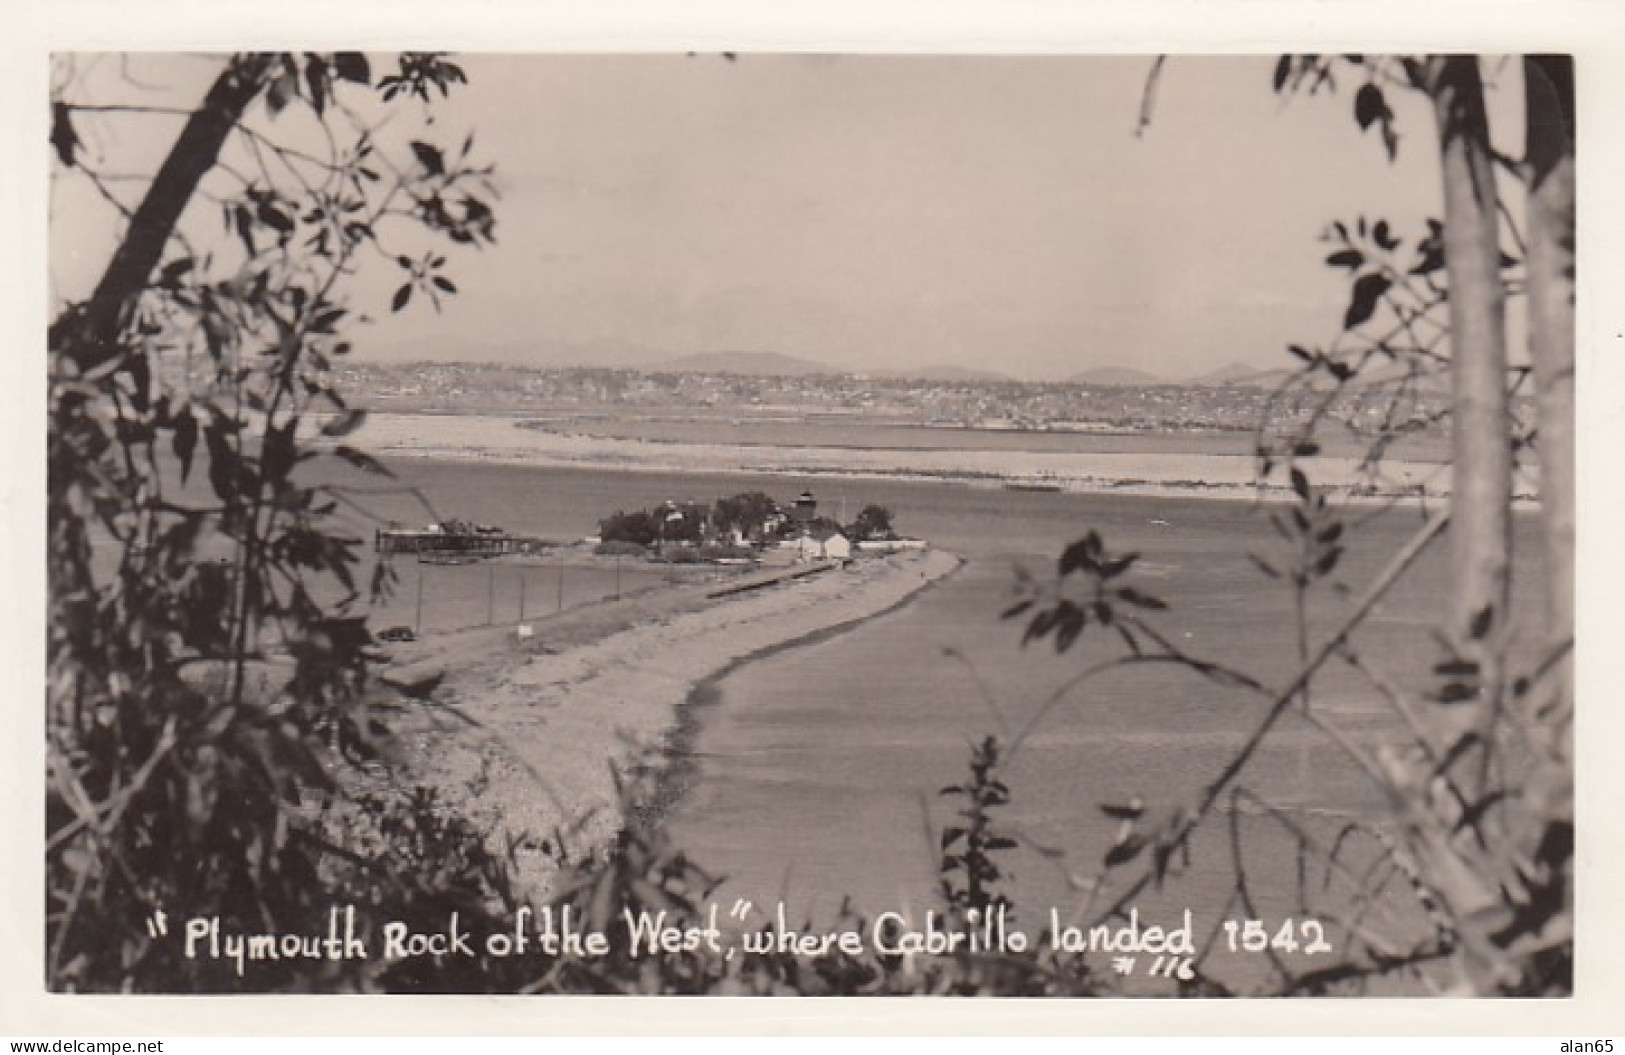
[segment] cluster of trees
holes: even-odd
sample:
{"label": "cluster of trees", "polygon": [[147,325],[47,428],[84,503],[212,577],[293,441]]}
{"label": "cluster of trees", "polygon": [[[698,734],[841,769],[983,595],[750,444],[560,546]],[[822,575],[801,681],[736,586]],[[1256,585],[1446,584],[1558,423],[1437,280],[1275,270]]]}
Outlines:
{"label": "cluster of trees", "polygon": [[670,543],[695,544],[735,539],[757,545],[794,537],[802,531],[838,531],[855,541],[895,538],[892,511],[881,505],[867,504],[850,524],[842,525],[829,517],[817,516],[798,522],[771,497],[758,490],[718,499],[713,505],[671,502],[636,512],[619,511],[599,521],[600,537],[605,543],[625,543],[643,546],[655,546]]}
{"label": "cluster of trees", "polygon": [[844,529],[844,533],[855,541],[885,540],[894,539],[896,535],[893,526],[893,514],[887,507],[871,504],[865,506],[851,524]]}

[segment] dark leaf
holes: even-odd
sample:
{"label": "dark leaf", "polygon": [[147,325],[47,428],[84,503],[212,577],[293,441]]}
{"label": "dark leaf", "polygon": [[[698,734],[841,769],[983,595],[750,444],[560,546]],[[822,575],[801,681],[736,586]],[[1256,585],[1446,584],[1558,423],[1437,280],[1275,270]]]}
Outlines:
{"label": "dark leaf", "polygon": [[342,308],[333,308],[319,314],[310,322],[310,329],[315,332],[326,333],[332,332],[334,326],[347,312]]}
{"label": "dark leaf", "polygon": [[65,166],[71,167],[75,162],[75,156],[80,142],[72,123],[71,107],[60,101],[52,103],[52,126],[50,136],[50,141],[61,163]]}
{"label": "dark leaf", "polygon": [[1440,676],[1457,677],[1476,677],[1479,671],[1479,664],[1473,660],[1457,657],[1453,657],[1434,666],[1433,671]]}
{"label": "dark leaf", "polygon": [[409,282],[398,288],[392,299],[392,310],[397,312],[401,310],[406,306],[410,299],[413,287]]}
{"label": "dark leaf", "polygon": [[441,151],[432,145],[421,141],[414,140],[411,144],[411,149],[418,160],[430,174],[436,176],[443,175],[445,171],[443,157]]}
{"label": "dark leaf", "polygon": [[1302,471],[1295,467],[1290,470],[1291,488],[1301,498],[1307,500],[1310,493],[1310,485],[1308,479]]}
{"label": "dark leaf", "polygon": [[1106,853],[1104,860],[1105,866],[1110,867],[1125,863],[1137,857],[1145,848],[1146,842],[1142,837],[1134,836],[1113,847]]}
{"label": "dark leaf", "polygon": [[1056,615],[1054,611],[1041,611],[1030,621],[1022,639],[1024,645],[1033,640],[1041,639],[1051,631],[1056,623]]}
{"label": "dark leaf", "polygon": [[197,420],[189,410],[176,415],[174,423],[173,449],[181,467],[181,482],[185,482],[189,475],[198,433]]}
{"label": "dark leaf", "polygon": [[1135,801],[1126,805],[1104,804],[1099,806],[1100,811],[1108,817],[1119,820],[1133,820],[1143,815],[1145,808],[1142,802]]}
{"label": "dark leaf", "polygon": [[128,356],[126,364],[127,370],[133,383],[132,402],[136,409],[143,412],[148,408],[151,392],[151,365],[146,354],[135,353]]}
{"label": "dark leaf", "polygon": [[1124,586],[1119,588],[1116,592],[1118,597],[1126,603],[1142,608],[1154,610],[1166,610],[1168,606],[1161,599],[1143,593],[1131,587]]}
{"label": "dark leaf", "polygon": [[1419,261],[1410,269],[1409,274],[1420,276],[1429,274],[1440,269],[1445,266],[1445,257],[1442,245],[1422,246],[1418,251]]}
{"label": "dark leaf", "polygon": [[1474,700],[1479,696],[1479,689],[1475,686],[1459,682],[1449,682],[1442,686],[1433,696],[1434,701],[1443,704],[1454,704]]}
{"label": "dark leaf", "polygon": [[1373,314],[1378,302],[1391,286],[1391,280],[1384,275],[1372,273],[1360,277],[1355,283],[1350,303],[1345,316],[1344,325],[1346,329],[1353,329],[1368,320]]}
{"label": "dark leaf", "polygon": [[1334,267],[1342,267],[1357,271],[1363,264],[1365,260],[1365,255],[1357,249],[1346,249],[1330,254],[1326,259],[1326,265]]}
{"label": "dark leaf", "polygon": [[365,420],[367,415],[365,410],[357,409],[351,409],[337,415],[328,421],[321,429],[321,435],[329,437],[343,437],[355,431]]}
{"label": "dark leaf", "polygon": [[258,219],[267,226],[284,233],[292,231],[294,227],[293,220],[274,206],[269,202],[260,202],[255,214]]}
{"label": "dark leaf", "polygon": [[337,76],[344,80],[365,85],[369,83],[370,73],[368,62],[361,52],[339,52],[333,55],[333,63]]}
{"label": "dark leaf", "polygon": [[390,470],[371,456],[354,448],[344,445],[340,445],[334,449],[332,454],[364,472],[387,477],[395,476]]}
{"label": "dark leaf", "polygon": [[1386,220],[1380,220],[1373,229],[1373,239],[1384,251],[1391,251],[1400,245],[1399,239],[1391,237],[1389,225]]}
{"label": "dark leaf", "polygon": [[1482,640],[1488,635],[1493,625],[1495,614],[1494,605],[1487,605],[1472,617],[1469,628],[1469,634],[1473,640]]}
{"label": "dark leaf", "polygon": [[294,436],[299,423],[298,415],[289,417],[282,426],[267,427],[261,447],[260,471],[263,480],[279,488],[295,462],[295,447]]}
{"label": "dark leaf", "polygon": [[305,70],[306,84],[311,102],[318,115],[324,114],[328,89],[328,73],[326,63],[318,57],[313,56],[308,60]]}
{"label": "dark leaf", "polygon": [[176,259],[165,265],[160,273],[158,284],[163,287],[172,289],[176,287],[181,277],[193,269],[195,262],[191,256]]}
{"label": "dark leaf", "polygon": [[252,215],[245,205],[238,205],[231,212],[229,226],[236,230],[244,246],[246,254],[252,258],[257,252],[252,230],[253,226]]}
{"label": "dark leaf", "polygon": [[1391,116],[1382,91],[1376,84],[1368,83],[1357,92],[1354,102],[1354,114],[1357,122],[1362,130],[1368,129],[1373,122],[1386,119]]}
{"label": "dark leaf", "polygon": [[434,285],[445,292],[450,293],[457,293],[457,288],[453,282],[444,276],[436,275],[432,280]]}
{"label": "dark leaf", "polygon": [[1273,72],[1273,91],[1280,92],[1285,85],[1292,69],[1292,55],[1283,55],[1278,60]]}
{"label": "dark leaf", "polygon": [[1012,619],[1026,612],[1033,606],[1035,602],[1031,600],[1024,600],[1017,603],[1004,611],[1001,615],[1001,619]]}
{"label": "dark leaf", "polygon": [[1140,553],[1132,552],[1122,557],[1107,561],[1102,565],[1101,574],[1102,579],[1111,579],[1124,573],[1139,559]]}
{"label": "dark leaf", "polygon": [[1092,533],[1087,538],[1073,542],[1065,549],[1058,563],[1059,573],[1064,576],[1078,570],[1083,569],[1093,572],[1100,570],[1095,556],[1099,548],[1098,540]]}
{"label": "dark leaf", "polygon": [[1247,555],[1251,561],[1263,574],[1272,579],[1276,579],[1280,578],[1280,572],[1269,563],[1262,558],[1249,552]]}
{"label": "dark leaf", "polygon": [[209,479],[215,494],[225,502],[230,503],[236,500],[238,492],[238,479],[237,470],[241,464],[236,452],[230,444],[231,421],[216,411],[203,433],[209,455]]}
{"label": "dark leaf", "polygon": [[298,90],[297,69],[290,63],[285,63],[277,77],[272,82],[266,92],[267,107],[272,116],[278,115],[297,94]]}
{"label": "dark leaf", "polygon": [[1058,625],[1054,645],[1057,653],[1064,653],[1074,644],[1087,624],[1087,616],[1085,612],[1069,602],[1063,602],[1057,611],[1057,621]]}

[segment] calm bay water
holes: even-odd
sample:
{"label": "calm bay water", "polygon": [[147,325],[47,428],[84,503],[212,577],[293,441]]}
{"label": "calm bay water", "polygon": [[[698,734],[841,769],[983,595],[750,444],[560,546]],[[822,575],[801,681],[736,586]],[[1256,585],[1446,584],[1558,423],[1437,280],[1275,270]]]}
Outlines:
{"label": "calm bay water", "polygon": [[[701,714],[696,783],[669,823],[675,842],[726,879],[719,901],[785,902],[790,920],[828,921],[846,899],[864,915],[899,909],[917,919],[936,902],[939,833],[962,801],[938,792],[968,775],[969,745],[1001,727],[1016,729],[1084,667],[1121,651],[1114,637],[1085,641],[1063,657],[1047,646],[1020,646],[1020,625],[1000,622],[1018,563],[1047,574],[1063,545],[1093,527],[1116,549],[1142,551],[1136,584],[1172,606],[1157,622],[1187,651],[1246,671],[1267,684],[1281,684],[1296,670],[1297,652],[1290,594],[1258,573],[1246,552],[1269,556],[1278,545],[1264,515],[1239,502],[965,491],[943,488],[894,496],[903,524],[968,558],[962,571],[900,610],[831,640],[785,651],[729,674]],[[1264,713],[1259,698],[1174,670],[1140,668],[1091,679],[1065,695],[1002,773],[1014,800],[1007,816],[1031,841],[1005,858],[1021,925],[1033,935],[1047,926],[1052,906],[1066,921],[1089,904],[1076,880],[1092,877],[1118,826],[1096,807],[1140,797],[1152,808],[1189,804],[1224,765]],[[1191,909],[1199,933],[1229,917],[1260,916],[1278,923],[1320,898],[1344,898],[1314,867],[1300,871],[1297,841],[1281,822],[1250,809],[1210,825],[1196,844],[1189,875],[1138,901],[1148,921],[1174,925]],[[1365,775],[1324,737],[1294,715],[1283,721],[1240,783],[1329,843],[1348,820],[1372,815],[1380,800]],[[1442,541],[1390,594],[1356,638],[1356,648],[1397,684],[1418,686],[1439,654],[1431,636],[1447,598]],[[1377,695],[1346,667],[1334,666],[1315,685],[1316,709],[1352,735],[1370,742],[1394,728]],[[1357,531],[1340,576],[1358,593],[1421,522],[1415,511],[1391,513]],[[1329,631],[1344,605],[1324,596],[1309,611],[1314,640]],[[1351,868],[1372,857],[1378,845],[1357,835],[1344,845]],[[1244,862],[1253,909],[1231,903],[1237,860]],[[1230,974],[1255,981],[1260,962],[1231,962]],[[1520,548],[1533,554],[1533,521],[1519,518]],[[1400,896],[1400,918],[1413,914],[1415,904]],[[1064,850],[1060,864],[1034,846]]]}
{"label": "calm bay water", "polygon": [[[898,909],[918,919],[937,902],[937,836],[957,806],[939,790],[966,777],[969,745],[1001,727],[1016,728],[1083,668],[1120,650],[1115,638],[1089,636],[1063,657],[1046,645],[1020,646],[1020,624],[1001,622],[1019,564],[1048,575],[1063,546],[1093,528],[1114,551],[1139,550],[1134,585],[1170,603],[1156,622],[1182,647],[1279,685],[1294,672],[1298,653],[1290,592],[1260,575],[1247,554],[1284,559],[1265,513],[1246,502],[998,490],[929,483],[574,470],[397,459],[398,486],[416,488],[430,503],[398,492],[363,496],[378,515],[410,524],[454,516],[557,539],[580,538],[613,511],[761,489],[784,500],[809,487],[831,513],[876,501],[893,509],[899,529],[965,557],[964,568],[900,609],[845,633],[752,662],[728,675],[699,707],[694,781],[667,820],[676,843],[725,882],[716,899],[744,898],[763,908],[783,900],[790,920],[830,921],[844,899],[867,915]],[[1076,880],[1092,876],[1117,827],[1097,807],[1139,797],[1153,809],[1190,802],[1220,769],[1262,715],[1262,701],[1178,670],[1141,668],[1090,679],[1066,694],[1002,774],[1014,797],[1007,816],[1028,841],[1006,859],[1019,927],[1036,936],[1054,907],[1066,921],[1089,904]],[[1209,825],[1197,841],[1188,874],[1138,900],[1145,921],[1172,926],[1190,909],[1200,936],[1225,918],[1261,917],[1276,924],[1324,894],[1318,869],[1302,866],[1295,837],[1277,820],[1252,807]],[[1366,777],[1321,735],[1289,715],[1240,782],[1305,831],[1327,840],[1380,805]],[[1399,685],[1420,686],[1439,654],[1433,636],[1447,597],[1445,541],[1441,539],[1379,605],[1355,639],[1356,648]],[[1315,685],[1316,711],[1368,742],[1394,729],[1379,697],[1345,666],[1331,665]],[[1338,576],[1358,594],[1422,521],[1416,510],[1392,510],[1354,530]],[[1519,516],[1517,596],[1529,598],[1539,572],[1535,518]],[[1322,590],[1307,613],[1315,641],[1334,625],[1348,602]],[[1353,868],[1372,856],[1376,845],[1357,833],[1344,847]],[[1251,908],[1234,902],[1236,861],[1244,862]],[[1260,961],[1254,956],[1237,977],[1257,977]]]}

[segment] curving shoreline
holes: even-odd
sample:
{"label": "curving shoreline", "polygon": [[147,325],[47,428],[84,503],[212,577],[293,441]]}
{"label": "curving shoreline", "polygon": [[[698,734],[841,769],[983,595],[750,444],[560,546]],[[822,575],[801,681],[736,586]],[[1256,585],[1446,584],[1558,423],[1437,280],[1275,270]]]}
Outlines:
{"label": "curving shoreline", "polygon": [[694,749],[703,727],[704,711],[719,704],[718,687],[721,682],[742,667],[792,649],[820,643],[850,631],[865,623],[905,608],[965,565],[963,558],[941,551],[929,551],[951,558],[952,564],[883,607],[864,612],[846,621],[823,626],[797,637],[775,642],[733,658],[695,684],[678,709],[676,723],[664,747],[651,802],[644,804],[638,820],[653,827],[662,824],[699,778],[701,768]]}
{"label": "curving shoreline", "polygon": [[654,799],[639,810],[639,820],[658,822],[687,785],[706,689],[726,673],[767,654],[843,632],[905,604],[925,588],[957,570],[963,561],[946,551],[927,550],[856,562],[824,573],[717,600],[682,587],[603,606],[567,620],[538,620],[531,641],[518,642],[510,629],[449,636],[432,643],[434,664],[447,672],[437,695],[475,723],[424,722],[406,733],[414,772],[499,840],[517,840],[520,884],[540,893],[555,871],[550,854],[561,841],[575,859],[606,847],[623,824],[613,770],[654,769]]}
{"label": "curving shoreline", "polygon": [[[369,417],[361,438],[375,453],[395,457],[467,462],[669,473],[725,473],[928,482],[987,488],[1041,486],[1064,492],[1212,498],[1249,501],[1291,499],[1291,490],[1284,481],[1260,482],[1253,455],[1090,451],[1005,451],[985,449],[814,448],[602,438],[525,427],[521,419],[475,415],[437,417],[383,412]],[[1354,503],[1423,502],[1445,498],[1450,492],[1449,463],[1386,461],[1380,479],[1371,477],[1356,458],[1322,455],[1312,459],[1311,476],[1328,493]],[[1515,481],[1520,505],[1531,506],[1538,493],[1538,471],[1523,465]]]}

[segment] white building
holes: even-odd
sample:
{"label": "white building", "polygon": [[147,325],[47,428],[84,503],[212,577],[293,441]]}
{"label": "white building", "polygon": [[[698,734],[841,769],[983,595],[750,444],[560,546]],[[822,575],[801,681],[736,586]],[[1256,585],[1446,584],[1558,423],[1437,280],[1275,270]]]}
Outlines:
{"label": "white building", "polygon": [[784,547],[793,551],[799,560],[846,560],[852,555],[853,545],[840,531],[824,528],[812,531],[799,537],[783,543]]}

